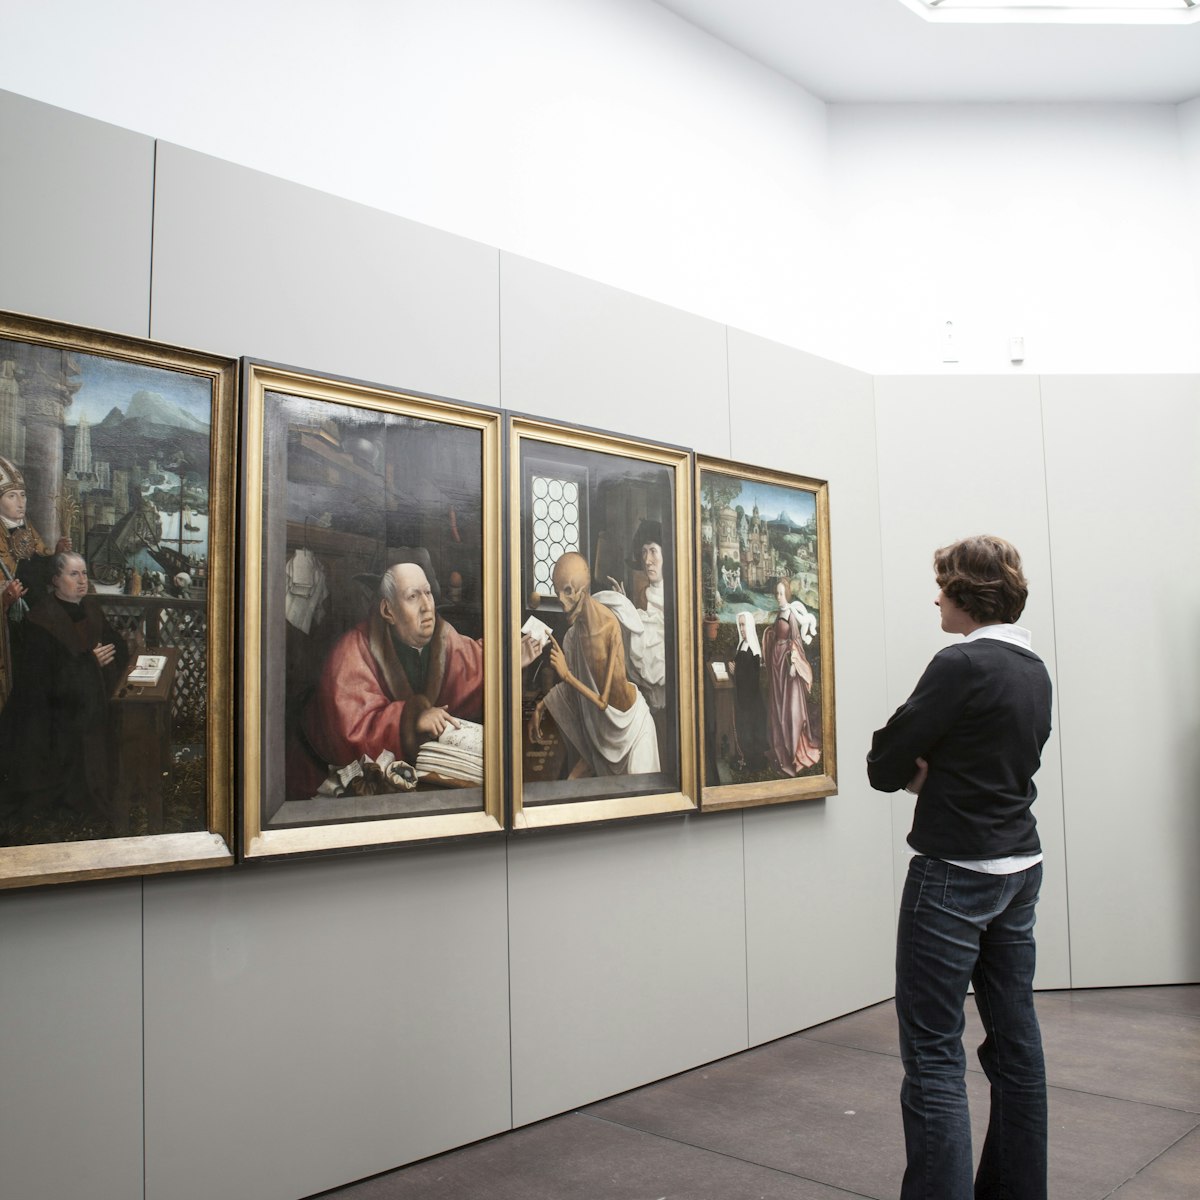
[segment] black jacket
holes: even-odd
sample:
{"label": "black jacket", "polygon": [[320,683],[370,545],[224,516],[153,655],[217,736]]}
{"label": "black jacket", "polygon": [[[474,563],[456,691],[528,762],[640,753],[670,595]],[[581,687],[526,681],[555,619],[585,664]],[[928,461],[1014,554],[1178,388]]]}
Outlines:
{"label": "black jacket", "polygon": [[867,760],[869,781],[875,789],[891,793],[905,786],[915,773],[917,756],[929,762],[929,774],[918,798],[908,843],[920,853],[933,857],[970,860],[1036,853],[1041,849],[1031,806],[1037,792],[1031,778],[1040,766],[1040,753],[1050,733],[1051,684],[1042,660],[1027,648],[986,636],[946,648],[934,657],[909,698],[874,736]]}

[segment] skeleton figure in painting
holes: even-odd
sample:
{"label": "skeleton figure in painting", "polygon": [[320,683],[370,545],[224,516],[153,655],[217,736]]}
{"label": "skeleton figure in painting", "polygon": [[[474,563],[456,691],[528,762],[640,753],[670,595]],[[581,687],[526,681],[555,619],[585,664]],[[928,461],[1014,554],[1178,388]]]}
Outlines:
{"label": "skeleton figure in painting", "polygon": [[804,650],[805,641],[811,641],[816,631],[816,618],[799,602],[792,599],[790,583],[785,577],[776,586],[777,611],[763,635],[763,662],[768,674],[768,718],[770,758],[773,766],[782,774],[791,778],[820,760],[819,733],[810,727],[807,698],[813,682],[813,673]]}
{"label": "skeleton figure in painting", "polygon": [[[330,767],[342,767],[366,755],[373,759],[386,749],[411,765],[419,747],[462,719],[477,721],[482,718],[484,665],[482,643],[463,636],[437,614],[431,581],[422,563],[407,560],[389,567],[380,578],[376,604],[369,617],[343,636],[331,650],[316,690],[306,706],[288,756],[288,799],[311,799],[326,778]],[[414,551],[426,564],[429,555]]]}
{"label": "skeleton figure in painting", "polygon": [[550,665],[560,681],[535,705],[529,734],[535,743],[543,740],[541,725],[544,712],[548,711],[579,757],[569,777],[625,775],[656,772],[661,768],[655,726],[645,699],[626,673],[625,637],[619,615],[626,610],[637,620],[636,611],[626,598],[613,591],[599,594],[613,599],[613,608],[590,594],[591,576],[586,560],[578,553],[562,554],[553,569],[552,584],[570,624],[561,646],[551,638]]}

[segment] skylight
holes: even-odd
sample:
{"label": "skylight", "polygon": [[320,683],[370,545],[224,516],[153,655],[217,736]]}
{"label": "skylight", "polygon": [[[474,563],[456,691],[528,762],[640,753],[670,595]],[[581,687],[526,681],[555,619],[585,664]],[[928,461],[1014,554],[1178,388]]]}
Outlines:
{"label": "skylight", "polygon": [[1177,24],[1200,20],[1200,0],[900,0],[909,8],[931,21],[1003,23]]}
{"label": "skylight", "polygon": [[1085,10],[1090,9],[1183,10],[1195,5],[1195,0],[1026,0],[1014,3],[1007,0],[925,0],[929,8],[940,7],[947,9],[1005,9],[1009,10],[1030,9],[1048,10],[1057,9]]}

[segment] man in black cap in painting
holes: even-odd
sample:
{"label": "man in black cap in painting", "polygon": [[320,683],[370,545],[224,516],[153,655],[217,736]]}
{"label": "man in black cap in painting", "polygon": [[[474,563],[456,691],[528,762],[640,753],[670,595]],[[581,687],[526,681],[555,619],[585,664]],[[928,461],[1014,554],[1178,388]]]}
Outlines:
{"label": "man in black cap in painting", "polygon": [[[631,563],[640,571],[633,588],[632,602],[641,620],[642,632],[632,640],[630,658],[630,676],[644,695],[654,720],[661,753],[665,754],[666,656],[666,593],[662,522],[642,518],[631,542]],[[625,590],[620,581],[608,577],[615,590],[624,595]]]}
{"label": "man in black cap in painting", "polygon": [[646,586],[641,596],[634,598],[635,606],[641,611],[645,632],[643,638],[643,674],[645,678],[644,690],[651,708],[655,714],[660,713],[665,703],[665,572],[662,525],[660,521],[642,520],[634,538],[634,555],[646,577]]}

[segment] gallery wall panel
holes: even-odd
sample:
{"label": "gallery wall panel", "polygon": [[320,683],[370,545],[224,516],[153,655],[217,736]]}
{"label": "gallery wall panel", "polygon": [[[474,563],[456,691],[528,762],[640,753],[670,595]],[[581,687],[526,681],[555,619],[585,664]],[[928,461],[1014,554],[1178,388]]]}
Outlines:
{"label": "gallery wall panel", "polygon": [[713,816],[646,818],[619,826],[528,834],[509,839],[513,1124],[522,1125],[746,1048],[746,1002],[741,815],[719,813]]}
{"label": "gallery wall panel", "polygon": [[728,454],[728,416],[725,326],[506,252],[501,255],[501,335],[502,405],[509,409],[678,445],[717,455]]}
{"label": "gallery wall panel", "polygon": [[745,812],[749,1019],[751,1044],[760,1043],[884,999],[892,991],[890,963],[893,926],[891,842],[887,801],[867,787],[863,760],[873,721],[882,706],[882,600],[872,384],[868,375],[738,330],[729,334],[733,458],[828,480],[829,493],[837,738],[838,794],[827,799]]}
{"label": "gallery wall panel", "polygon": [[[147,1194],[174,1197],[179,1161],[194,1163],[197,1195],[214,1186],[270,1197],[307,1194],[507,1128],[510,1122],[503,846],[498,843],[479,855],[464,847],[291,866],[249,876],[207,898],[166,891],[147,921],[147,943],[167,957],[148,956],[147,1096],[166,1099],[187,1079],[191,1121],[164,1105],[148,1129]],[[487,247],[172,146],[159,145],[155,237],[154,335],[236,346],[239,352],[461,400],[495,404],[498,397],[498,252]],[[185,1048],[172,1039],[172,1023],[180,1003],[194,1003],[197,1018],[210,1004],[239,1026],[231,1089],[226,1035]],[[230,958],[203,949],[222,941],[204,921],[246,928],[263,939],[243,971],[235,933],[224,944]],[[219,1097],[230,1152],[214,1163],[197,1131]]]}
{"label": "gallery wall panel", "polygon": [[484,245],[166,143],[158,143],[155,195],[153,336],[369,381],[476,403],[498,402],[497,251]]}
{"label": "gallery wall panel", "polygon": [[153,201],[154,141],[148,137],[0,90],[0,161],[4,162],[0,196],[0,308],[136,336],[146,336],[151,262],[150,221]]}
{"label": "gallery wall panel", "polygon": [[[0,1189],[34,1200],[86,1195],[102,1200],[124,1200],[142,1192],[141,882],[129,881],[4,894],[0,919]],[[153,139],[0,91],[0,158],[4,164],[0,209],[0,307],[142,337],[148,328],[154,143]]]}
{"label": "gallery wall panel", "polygon": [[149,1200],[204,1200],[218,1194],[292,1200],[507,1129],[511,1121],[503,843],[493,842],[254,868],[207,880],[157,879],[146,896],[146,1194]]}
{"label": "gallery wall panel", "polygon": [[1190,982],[1200,979],[1200,880],[1195,861],[1200,832],[1197,781],[1200,777],[1200,565],[1195,548],[1200,516],[1200,379],[1194,376],[1124,377],[1043,377],[1042,386],[1059,673],[1059,741],[1063,761],[1070,898],[1072,982],[1078,987]]}
{"label": "gallery wall panel", "polygon": [[0,900],[0,1165],[0,1193],[25,1200],[58,1200],[85,1195],[91,1200],[123,1200],[142,1195],[142,1109],[141,881],[129,880],[9,893]]}
{"label": "gallery wall panel", "polygon": [[[1020,551],[1031,591],[1021,624],[1032,630],[1033,648],[1044,660],[1053,681],[1057,678],[1054,602],[1059,563],[1052,581],[1039,389],[1037,377],[913,377],[880,377],[875,380],[880,488],[879,504],[883,568],[888,703],[874,724],[881,725],[907,697],[934,653],[955,640],[940,631],[932,564],[933,550],[962,537],[985,532],[1007,537]],[[1063,815],[1062,738],[1053,732],[1043,754],[1035,812],[1045,855],[1044,882],[1038,914],[1039,963],[1036,983],[1041,989],[1071,986]],[[905,840],[912,819],[913,799],[901,791],[892,800],[897,889],[902,886],[910,853]],[[1063,710],[1060,696],[1054,708],[1055,727]]]}
{"label": "gallery wall panel", "polygon": [[[674,817],[615,828],[521,835],[510,842],[510,909],[513,1028],[514,1122],[525,1123],[746,1047],[745,945],[741,821],[736,817],[699,820]],[[507,409],[727,454],[728,426],[724,326],[510,254],[501,255],[502,402]]]}

